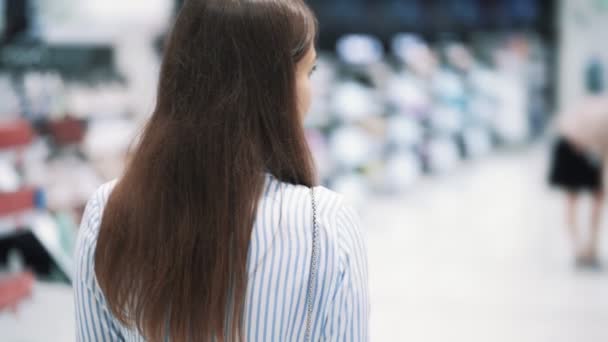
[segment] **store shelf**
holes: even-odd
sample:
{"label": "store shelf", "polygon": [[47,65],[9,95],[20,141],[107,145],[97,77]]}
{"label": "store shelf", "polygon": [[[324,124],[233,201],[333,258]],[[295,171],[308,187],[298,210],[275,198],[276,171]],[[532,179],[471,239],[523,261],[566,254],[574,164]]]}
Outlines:
{"label": "store shelf", "polygon": [[60,240],[58,227],[54,218],[48,212],[41,212],[33,215],[29,228],[33,234],[49,254],[57,266],[63,273],[70,282],[73,278],[73,258],[72,254],[65,251],[62,246]]}
{"label": "store shelf", "polygon": [[0,240],[8,238],[12,238],[20,234],[24,234],[29,230],[24,228],[23,228],[13,225],[8,226],[4,226],[0,223]]}
{"label": "store shelf", "polygon": [[32,233],[52,259],[62,273],[71,281],[73,276],[73,257],[71,253],[66,251],[61,244],[59,231],[57,223],[53,216],[44,211],[31,211],[15,217],[14,221],[20,221],[19,225],[7,225],[8,220],[4,219],[0,219],[0,239],[14,237],[20,234]]}
{"label": "store shelf", "polygon": [[53,138],[58,145],[67,145],[80,143],[84,138],[86,131],[85,122],[81,120],[76,119],[69,117],[59,120],[50,122],[49,126],[50,132]]}
{"label": "store shelf", "polygon": [[0,218],[16,213],[25,211],[33,208],[35,204],[36,191],[31,188],[27,188],[22,190],[14,192],[6,193],[0,192]]}
{"label": "store shelf", "polygon": [[29,145],[33,141],[34,133],[31,125],[28,121],[22,120],[18,120],[12,122],[0,123],[0,150],[3,149],[17,148]]}
{"label": "store shelf", "polygon": [[31,294],[34,282],[34,275],[26,271],[26,273],[14,274],[5,274],[7,275],[0,274],[0,302],[5,303],[3,304],[11,303],[11,305],[16,305]]}

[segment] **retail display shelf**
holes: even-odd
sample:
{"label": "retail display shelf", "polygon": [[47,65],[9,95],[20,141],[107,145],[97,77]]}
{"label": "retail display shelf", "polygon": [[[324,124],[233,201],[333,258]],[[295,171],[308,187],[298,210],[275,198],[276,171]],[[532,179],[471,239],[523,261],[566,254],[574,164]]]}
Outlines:
{"label": "retail display shelf", "polygon": [[34,136],[34,132],[32,126],[28,121],[24,120],[15,120],[17,121],[5,122],[0,122],[0,150],[5,149],[17,148],[22,147],[29,145],[32,141]]}

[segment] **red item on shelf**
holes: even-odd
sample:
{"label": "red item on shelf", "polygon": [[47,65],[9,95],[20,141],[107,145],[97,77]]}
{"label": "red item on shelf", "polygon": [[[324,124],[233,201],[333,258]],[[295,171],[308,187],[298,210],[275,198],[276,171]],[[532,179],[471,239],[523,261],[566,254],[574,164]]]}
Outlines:
{"label": "red item on shelf", "polygon": [[35,204],[35,189],[25,189],[20,191],[8,193],[0,193],[0,217],[3,216],[28,210],[34,208]]}
{"label": "red item on shelf", "polygon": [[34,134],[31,124],[28,121],[22,120],[12,122],[8,123],[0,123],[0,149],[15,148],[28,145],[33,140]]}
{"label": "red item on shelf", "polygon": [[7,309],[11,309],[15,310],[17,305],[20,302],[31,295],[34,283],[34,277],[32,273],[28,272],[25,272],[20,274],[11,276],[5,279],[0,279],[0,311]]}
{"label": "red item on shelf", "polygon": [[50,122],[50,131],[55,141],[59,145],[65,145],[76,144],[80,143],[84,139],[85,133],[85,125],[84,121],[76,119],[69,117],[61,120]]}

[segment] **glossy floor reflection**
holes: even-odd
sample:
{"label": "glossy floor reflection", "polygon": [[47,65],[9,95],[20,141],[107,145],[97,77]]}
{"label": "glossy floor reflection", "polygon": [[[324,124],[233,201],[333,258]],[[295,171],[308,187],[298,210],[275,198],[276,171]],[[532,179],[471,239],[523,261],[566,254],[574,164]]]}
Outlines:
{"label": "glossy floor reflection", "polygon": [[[608,331],[605,324],[608,318],[608,272],[575,272],[562,218],[561,195],[548,189],[545,184],[548,148],[544,145],[521,151],[511,151],[461,168],[453,174],[426,181],[406,195],[397,198],[374,200],[362,214],[368,227],[372,301],[372,341],[537,342],[608,341]],[[604,244],[604,251],[608,251],[608,245]]]}

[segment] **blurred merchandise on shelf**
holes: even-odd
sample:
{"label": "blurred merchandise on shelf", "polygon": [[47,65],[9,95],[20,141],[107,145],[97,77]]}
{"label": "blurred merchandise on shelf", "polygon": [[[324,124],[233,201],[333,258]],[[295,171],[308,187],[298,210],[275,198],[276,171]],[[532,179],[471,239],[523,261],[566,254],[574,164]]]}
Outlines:
{"label": "blurred merchandise on shelf", "polygon": [[[313,75],[313,102],[306,123],[306,132],[322,184],[346,195],[353,203],[363,205],[370,194],[398,194],[408,191],[424,177],[446,174],[467,161],[482,158],[501,148],[523,145],[543,133],[551,111],[554,38],[540,1],[472,1],[437,2],[417,1],[317,0],[309,2],[319,15],[321,30],[319,39],[317,72]],[[153,110],[163,43],[170,21],[182,2],[167,0],[120,2],[78,1],[0,0],[0,59],[0,262],[17,249],[27,266],[44,277],[70,280],[74,237],[87,200],[98,186],[120,175],[139,132]],[[589,86],[600,87],[600,81],[589,77]],[[602,67],[591,63],[589,70]]]}
{"label": "blurred merchandise on shelf", "polygon": [[324,184],[352,196],[355,201],[371,191],[387,193],[404,191],[424,174],[439,174],[451,170],[464,161],[486,156],[496,148],[521,145],[540,135],[546,126],[551,110],[547,96],[548,76],[547,47],[537,34],[528,32],[474,34],[468,42],[449,37],[432,43],[416,33],[397,33],[389,41],[387,50],[379,37],[367,34],[347,34],[336,41],[336,53],[325,51],[320,52],[318,73],[312,76],[316,97],[307,121],[313,154],[320,165],[319,172]]}

